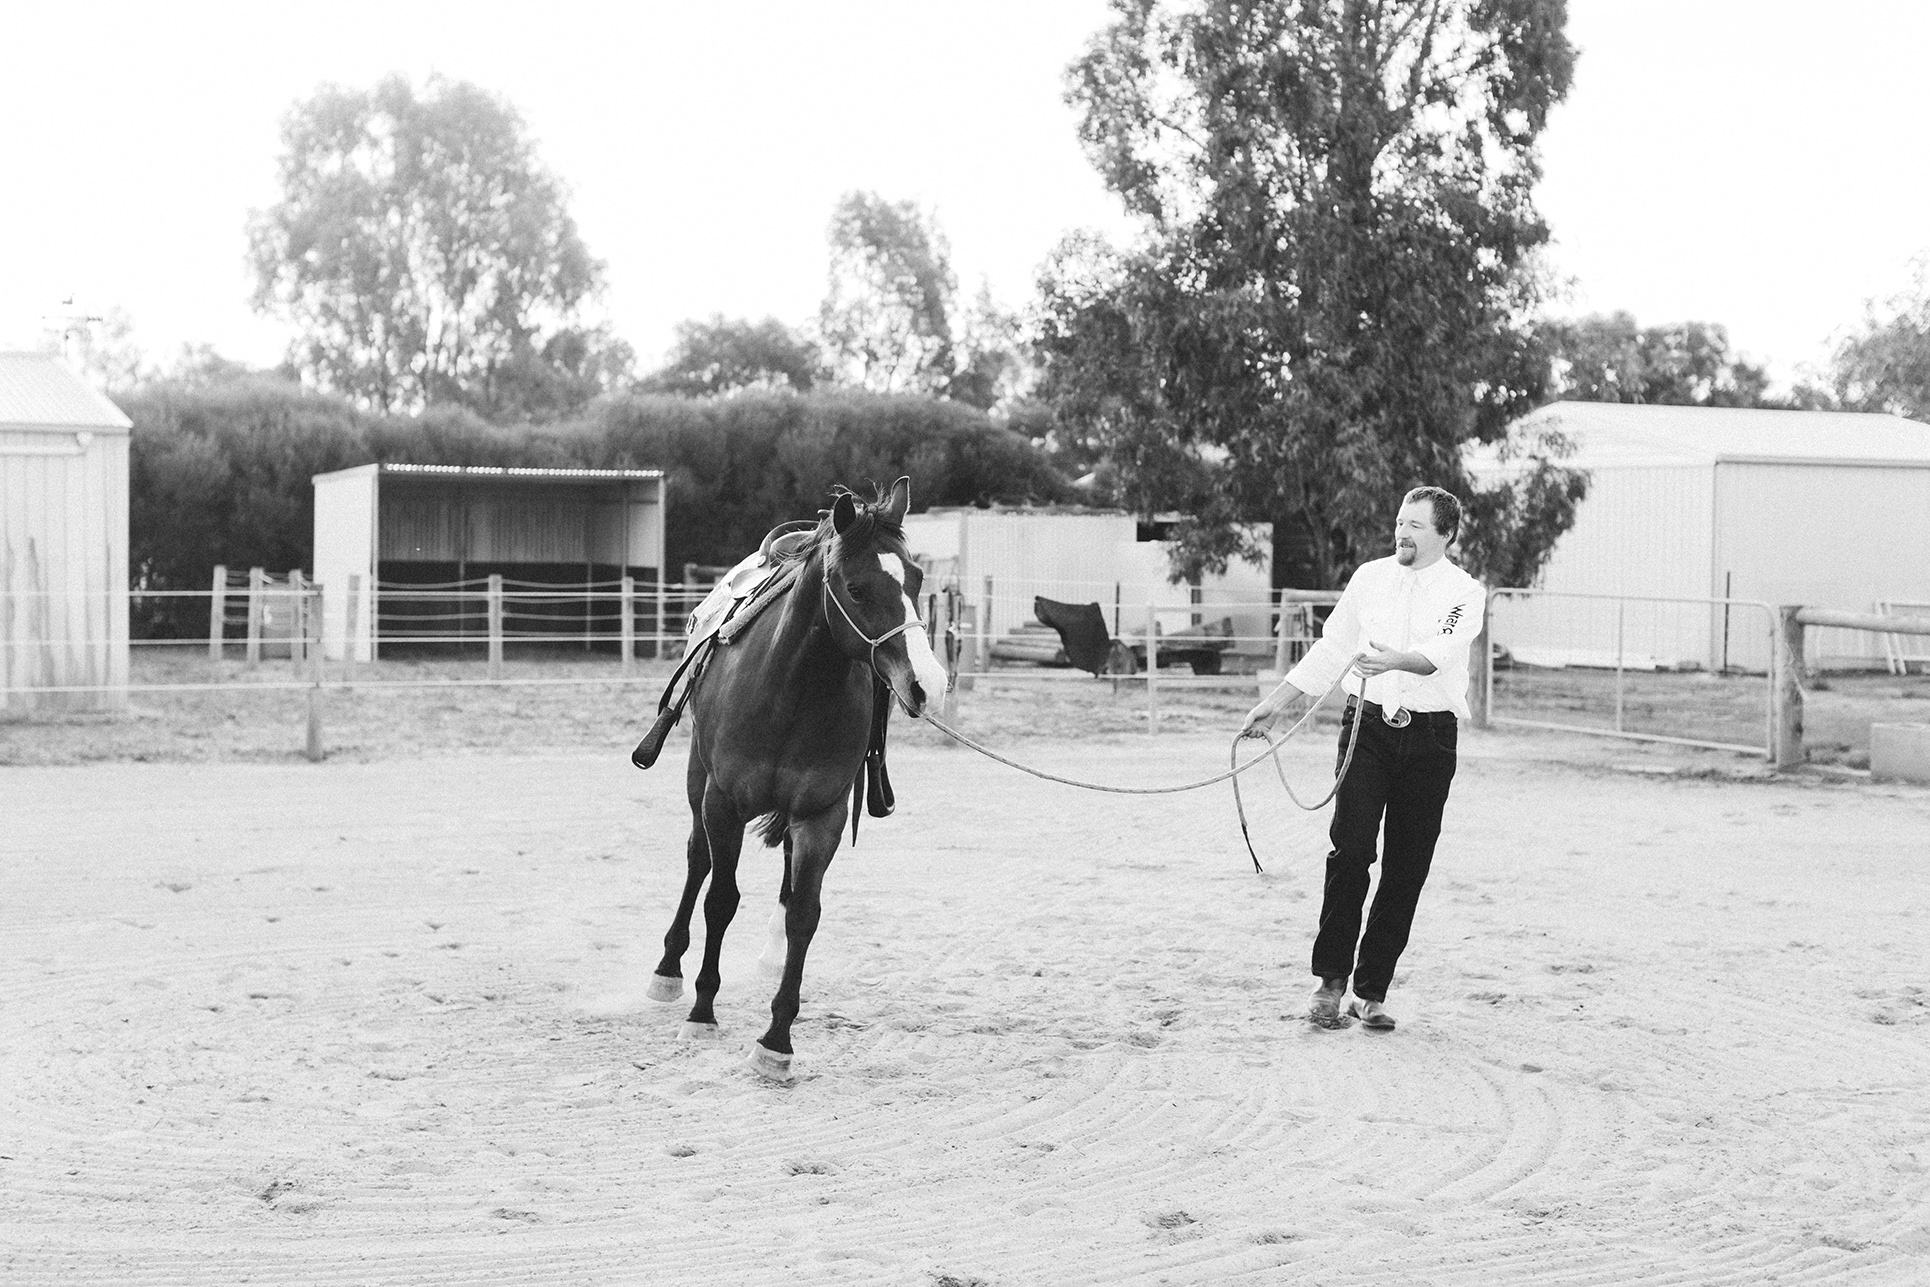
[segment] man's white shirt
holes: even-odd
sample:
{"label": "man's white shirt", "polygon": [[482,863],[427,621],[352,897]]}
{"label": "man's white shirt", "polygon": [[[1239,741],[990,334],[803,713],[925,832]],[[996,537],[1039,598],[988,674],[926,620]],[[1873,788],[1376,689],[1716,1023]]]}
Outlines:
{"label": "man's white shirt", "polygon": [[1346,672],[1343,690],[1388,709],[1403,708],[1413,711],[1451,711],[1464,720],[1469,716],[1467,697],[1471,645],[1482,628],[1486,597],[1482,584],[1444,558],[1418,573],[1403,566],[1393,555],[1358,567],[1311,650],[1285,677],[1298,689],[1319,696],[1347,671],[1357,653],[1371,650],[1370,640],[1393,650],[1418,652],[1434,664],[1434,673],[1424,676],[1396,670],[1366,680]]}

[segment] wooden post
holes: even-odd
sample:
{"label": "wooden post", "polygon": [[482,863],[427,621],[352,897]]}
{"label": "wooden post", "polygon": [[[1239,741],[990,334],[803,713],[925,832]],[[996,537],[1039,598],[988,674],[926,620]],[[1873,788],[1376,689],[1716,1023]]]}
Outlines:
{"label": "wooden post", "polygon": [[667,609],[666,586],[661,565],[656,572],[655,617],[652,643],[649,654],[652,659],[660,659],[665,655],[666,645],[666,617]]}
{"label": "wooden post", "polygon": [[223,659],[226,612],[226,595],[228,570],[226,565],[218,564],[213,568],[210,609],[209,658],[217,662]]}
{"label": "wooden post", "polygon": [[634,622],[635,587],[633,575],[625,574],[620,581],[620,673],[627,677],[633,672],[635,639]]}
{"label": "wooden post", "polygon": [[286,576],[287,592],[286,597],[290,605],[288,628],[289,634],[289,660],[297,662],[308,660],[308,582],[300,569],[291,569]]}
{"label": "wooden post", "polygon": [[1149,736],[1157,734],[1159,718],[1157,698],[1158,646],[1157,623],[1154,605],[1149,601],[1146,606],[1145,629],[1146,651],[1146,687]]}
{"label": "wooden post", "polygon": [[265,606],[265,570],[260,567],[252,567],[249,572],[247,609],[246,664],[251,667],[258,665],[261,659],[261,638]]}
{"label": "wooden post", "polygon": [[1472,726],[1480,730],[1490,727],[1493,676],[1491,632],[1493,596],[1490,592],[1484,611],[1482,628],[1471,646],[1469,700]]}
{"label": "wooden post", "polygon": [[345,605],[344,652],[345,673],[351,680],[354,675],[357,647],[359,640],[361,575],[352,573],[347,577],[348,591]]}
{"label": "wooden post", "polygon": [[1778,608],[1778,630],[1775,662],[1777,679],[1772,692],[1774,706],[1771,749],[1773,764],[1780,770],[1804,764],[1802,679],[1804,668],[1805,626],[1799,618],[1801,607],[1793,605],[1783,605]]}
{"label": "wooden post", "polygon": [[301,614],[303,643],[309,660],[312,681],[307,700],[306,758],[312,762],[320,762],[324,757],[322,711],[323,650],[322,645],[320,591],[312,589],[301,598],[303,608]]}
{"label": "wooden post", "polygon": [[990,655],[993,608],[993,578],[987,575],[984,579],[984,590],[977,621],[978,647],[976,657],[976,670],[989,671],[991,667]]}
{"label": "wooden post", "polygon": [[[1277,621],[1274,668],[1278,678],[1284,678],[1290,667],[1289,616],[1289,602],[1281,591],[1275,591],[1274,595],[1277,606]],[[1293,609],[1294,617],[1298,615],[1297,604]]]}
{"label": "wooden post", "polygon": [[1625,617],[1626,599],[1617,599],[1617,640],[1615,698],[1615,730],[1619,732],[1624,731],[1624,688]]}
{"label": "wooden post", "polygon": [[488,677],[493,680],[502,678],[503,656],[503,578],[501,574],[491,574],[488,579],[487,595],[488,627]]}

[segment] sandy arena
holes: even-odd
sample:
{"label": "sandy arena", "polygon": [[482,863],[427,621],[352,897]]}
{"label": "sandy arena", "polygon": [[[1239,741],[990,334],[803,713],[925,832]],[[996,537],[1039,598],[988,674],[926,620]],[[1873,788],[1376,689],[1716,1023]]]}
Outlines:
{"label": "sandy arena", "polygon": [[[1670,776],[1546,762],[1530,737],[1468,733],[1440,853],[1393,995],[1398,1032],[1316,1031],[1303,1022],[1326,819],[1295,813],[1269,779],[1254,779],[1264,877],[1250,871],[1226,788],[1150,800],[1079,794],[922,739],[893,753],[899,816],[869,821],[832,866],[797,1032],[799,1081],[773,1086],[744,1068],[773,987],[754,965],[778,879],[774,853],[746,848],[743,904],[726,950],[721,1045],[678,1040],[684,1008],[641,999],[683,874],[682,735],[648,775],[607,752],[274,763],[110,764],[1,768],[0,1282],[42,1283],[1095,1284],[1910,1284],[1930,1278],[1930,791],[1907,787]],[[1179,782],[1224,766],[1224,734],[1184,731],[1160,737],[1026,741],[1021,759],[1121,784]],[[1316,785],[1332,753],[1328,733],[1289,758],[1298,780]]]}

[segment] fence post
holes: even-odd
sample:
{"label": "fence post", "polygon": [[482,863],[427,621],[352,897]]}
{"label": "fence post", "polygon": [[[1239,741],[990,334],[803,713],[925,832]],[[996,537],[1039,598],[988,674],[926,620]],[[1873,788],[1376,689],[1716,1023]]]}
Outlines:
{"label": "fence post", "polygon": [[260,567],[251,567],[249,572],[247,610],[246,664],[251,667],[258,665],[261,658],[261,638],[265,606],[265,570]]}
{"label": "fence post", "polygon": [[1778,626],[1775,662],[1776,680],[1773,690],[1772,759],[1779,770],[1804,764],[1802,676],[1804,668],[1805,628],[1798,616],[1802,609],[1796,605],[1782,605],[1777,608]]}
{"label": "fence post", "polygon": [[320,590],[315,588],[301,597],[302,636],[310,665],[312,682],[308,693],[305,755],[310,762],[320,762],[324,757],[322,718],[322,701],[323,659]]}
{"label": "fence post", "polygon": [[663,658],[666,650],[666,641],[667,589],[663,569],[660,565],[656,571],[654,627],[650,655],[653,660]]}
{"label": "fence post", "polygon": [[620,673],[627,677],[633,672],[635,636],[634,619],[635,586],[633,576],[626,573],[620,580]]}
{"label": "fence post", "polygon": [[1282,591],[1276,589],[1273,593],[1276,605],[1276,618],[1277,622],[1275,648],[1274,669],[1278,677],[1284,678],[1289,669],[1290,644],[1289,639],[1289,603]]}
{"label": "fence post", "polygon": [[1471,680],[1469,694],[1472,726],[1480,730],[1490,727],[1493,676],[1491,630],[1494,595],[1489,591],[1484,605],[1483,624],[1472,646],[1474,651],[1471,661]]}
{"label": "fence post", "polygon": [[1149,601],[1146,606],[1145,630],[1146,648],[1146,683],[1148,726],[1149,736],[1157,734],[1159,718],[1157,698],[1158,643],[1157,624],[1154,605]]}
{"label": "fence post", "polygon": [[488,633],[488,677],[493,680],[501,678],[503,661],[503,578],[501,574],[489,574],[487,591]]}
{"label": "fence post", "polygon": [[355,672],[356,650],[359,639],[360,598],[362,578],[360,574],[350,573],[347,578],[347,596],[345,606],[344,641],[344,663],[346,676],[352,679]]}
{"label": "fence post", "polygon": [[1616,663],[1615,708],[1615,731],[1620,732],[1624,731],[1624,667],[1626,599],[1617,599],[1617,640]]}
{"label": "fence post", "polygon": [[223,660],[226,613],[227,565],[217,564],[213,570],[210,607],[209,655],[211,660],[218,661]]}
{"label": "fence post", "polygon": [[976,659],[978,669],[989,671],[991,660],[990,656],[994,589],[992,576],[985,576],[984,581],[984,590],[977,621],[978,649]]}

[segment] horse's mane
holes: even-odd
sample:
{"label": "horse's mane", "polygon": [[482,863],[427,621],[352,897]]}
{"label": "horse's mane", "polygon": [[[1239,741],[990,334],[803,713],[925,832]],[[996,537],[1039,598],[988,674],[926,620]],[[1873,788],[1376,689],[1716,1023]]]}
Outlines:
{"label": "horse's mane", "polygon": [[[904,542],[902,523],[892,521],[886,516],[885,505],[887,498],[884,489],[874,484],[873,495],[868,501],[854,491],[841,485],[833,486],[833,496],[851,496],[857,510],[857,519],[844,534],[844,540],[851,545],[882,543],[892,546],[902,546]],[[776,562],[785,563],[805,559],[814,551],[823,550],[828,560],[836,533],[832,520],[832,509],[819,511],[818,524],[806,540],[774,547]]]}

